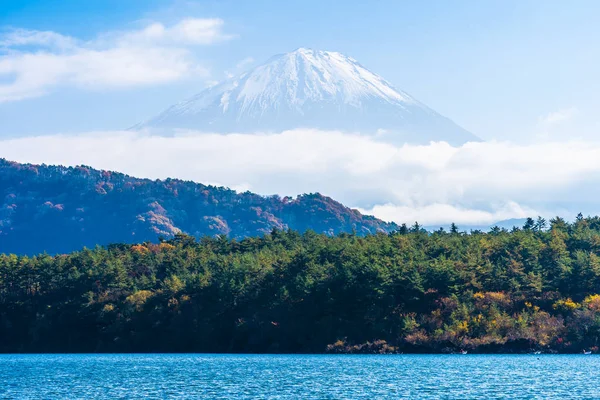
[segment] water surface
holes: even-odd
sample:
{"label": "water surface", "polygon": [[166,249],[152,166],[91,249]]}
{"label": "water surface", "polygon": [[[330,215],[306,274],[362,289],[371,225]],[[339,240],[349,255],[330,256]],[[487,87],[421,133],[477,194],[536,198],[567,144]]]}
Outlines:
{"label": "water surface", "polygon": [[0,398],[48,399],[131,398],[189,398],[234,399],[267,398],[274,399],[443,398],[527,398],[531,399],[600,398],[600,357],[579,355],[411,355],[352,356],[334,355],[215,355],[193,354],[127,355],[0,355]]}

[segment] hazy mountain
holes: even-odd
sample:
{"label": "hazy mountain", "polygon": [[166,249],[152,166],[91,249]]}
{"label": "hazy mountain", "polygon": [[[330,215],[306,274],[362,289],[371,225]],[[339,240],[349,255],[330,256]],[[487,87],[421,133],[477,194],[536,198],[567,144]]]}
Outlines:
{"label": "hazy mountain", "polygon": [[160,236],[171,237],[180,232],[198,236],[223,234],[235,238],[259,235],[277,228],[304,231],[310,229],[322,233],[332,234],[355,231],[360,234],[394,230],[397,226],[360,213],[320,194],[305,194],[296,198],[272,196],[266,197],[248,192],[238,193],[230,189],[174,179],[160,180],[137,179],[120,173],[96,170],[86,166],[70,167],[21,164],[0,159],[0,252],[28,254],[41,252],[60,253],[82,248],[118,242],[156,241]]}
{"label": "hazy mountain", "polygon": [[362,66],[354,59],[336,52],[318,51],[301,48],[293,52],[275,56],[263,64],[246,73],[203,91],[193,97],[171,107],[148,121],[138,125],[134,129],[146,128],[159,130],[188,129],[221,133],[240,132],[280,132],[287,129],[306,128],[349,131],[372,135],[394,143],[426,143],[433,140],[459,144],[479,139],[447,118],[439,114],[401,90],[396,89],[381,77]]}
{"label": "hazy mountain", "polygon": [[[514,227],[522,228],[526,222],[528,218],[513,218],[511,219],[501,220],[493,223],[487,224],[457,224],[459,231],[464,232],[469,232],[473,230],[477,230],[487,232],[492,228],[497,227],[503,229],[510,230]],[[430,225],[424,226],[425,230],[432,232],[442,228],[449,232],[451,224],[441,224],[439,225]]]}

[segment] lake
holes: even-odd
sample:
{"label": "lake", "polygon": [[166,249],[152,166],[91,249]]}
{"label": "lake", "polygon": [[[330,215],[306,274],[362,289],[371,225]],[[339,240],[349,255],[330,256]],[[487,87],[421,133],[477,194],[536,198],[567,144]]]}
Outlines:
{"label": "lake", "polygon": [[189,398],[232,399],[269,398],[273,399],[442,398],[543,398],[600,398],[600,357],[580,355],[319,355],[215,355],[193,354],[110,354],[106,355],[0,355],[0,398],[83,398]]}

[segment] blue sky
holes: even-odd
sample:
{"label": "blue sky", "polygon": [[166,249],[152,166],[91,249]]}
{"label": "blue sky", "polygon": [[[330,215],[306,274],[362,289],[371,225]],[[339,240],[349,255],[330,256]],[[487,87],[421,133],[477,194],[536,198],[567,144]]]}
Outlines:
{"label": "blue sky", "polygon": [[[596,78],[600,63],[600,32],[596,17],[600,11],[600,2],[582,0],[570,3],[559,1],[386,1],[224,1],[90,0],[82,1],[3,0],[0,5],[0,27],[5,34],[14,29],[53,32],[85,42],[97,41],[99,37],[138,30],[157,22],[169,27],[186,18],[217,18],[223,21],[219,32],[228,38],[203,45],[175,44],[190,52],[195,63],[203,67],[203,74],[183,74],[179,77],[133,84],[97,85],[72,84],[63,80],[44,89],[44,93],[19,100],[0,102],[0,137],[116,129],[125,128],[202,89],[209,82],[223,79],[227,73],[236,73],[276,54],[302,47],[339,51],[352,56],[368,68],[484,139],[535,140],[551,137],[593,137],[600,121],[595,112],[599,106],[600,81]],[[14,74],[0,75],[0,86],[14,79]],[[0,47],[0,59],[10,56],[9,51]],[[18,50],[36,52],[37,47]]]}

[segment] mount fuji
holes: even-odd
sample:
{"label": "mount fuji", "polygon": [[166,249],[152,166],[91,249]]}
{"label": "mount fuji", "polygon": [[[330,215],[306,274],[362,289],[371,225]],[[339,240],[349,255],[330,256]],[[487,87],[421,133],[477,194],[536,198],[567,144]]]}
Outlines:
{"label": "mount fuji", "polygon": [[459,145],[471,141],[481,141],[477,137],[404,92],[396,89],[380,76],[368,70],[352,58],[336,52],[322,51],[300,48],[290,53],[274,56],[265,63],[241,75],[209,88],[186,100],[170,107],[160,114],[143,123],[136,125],[131,129],[170,130],[194,130],[217,133],[279,132],[290,129],[307,128],[326,130],[338,130],[374,136],[379,139],[397,144],[408,143],[427,143],[431,141],[445,141],[453,145]]}

